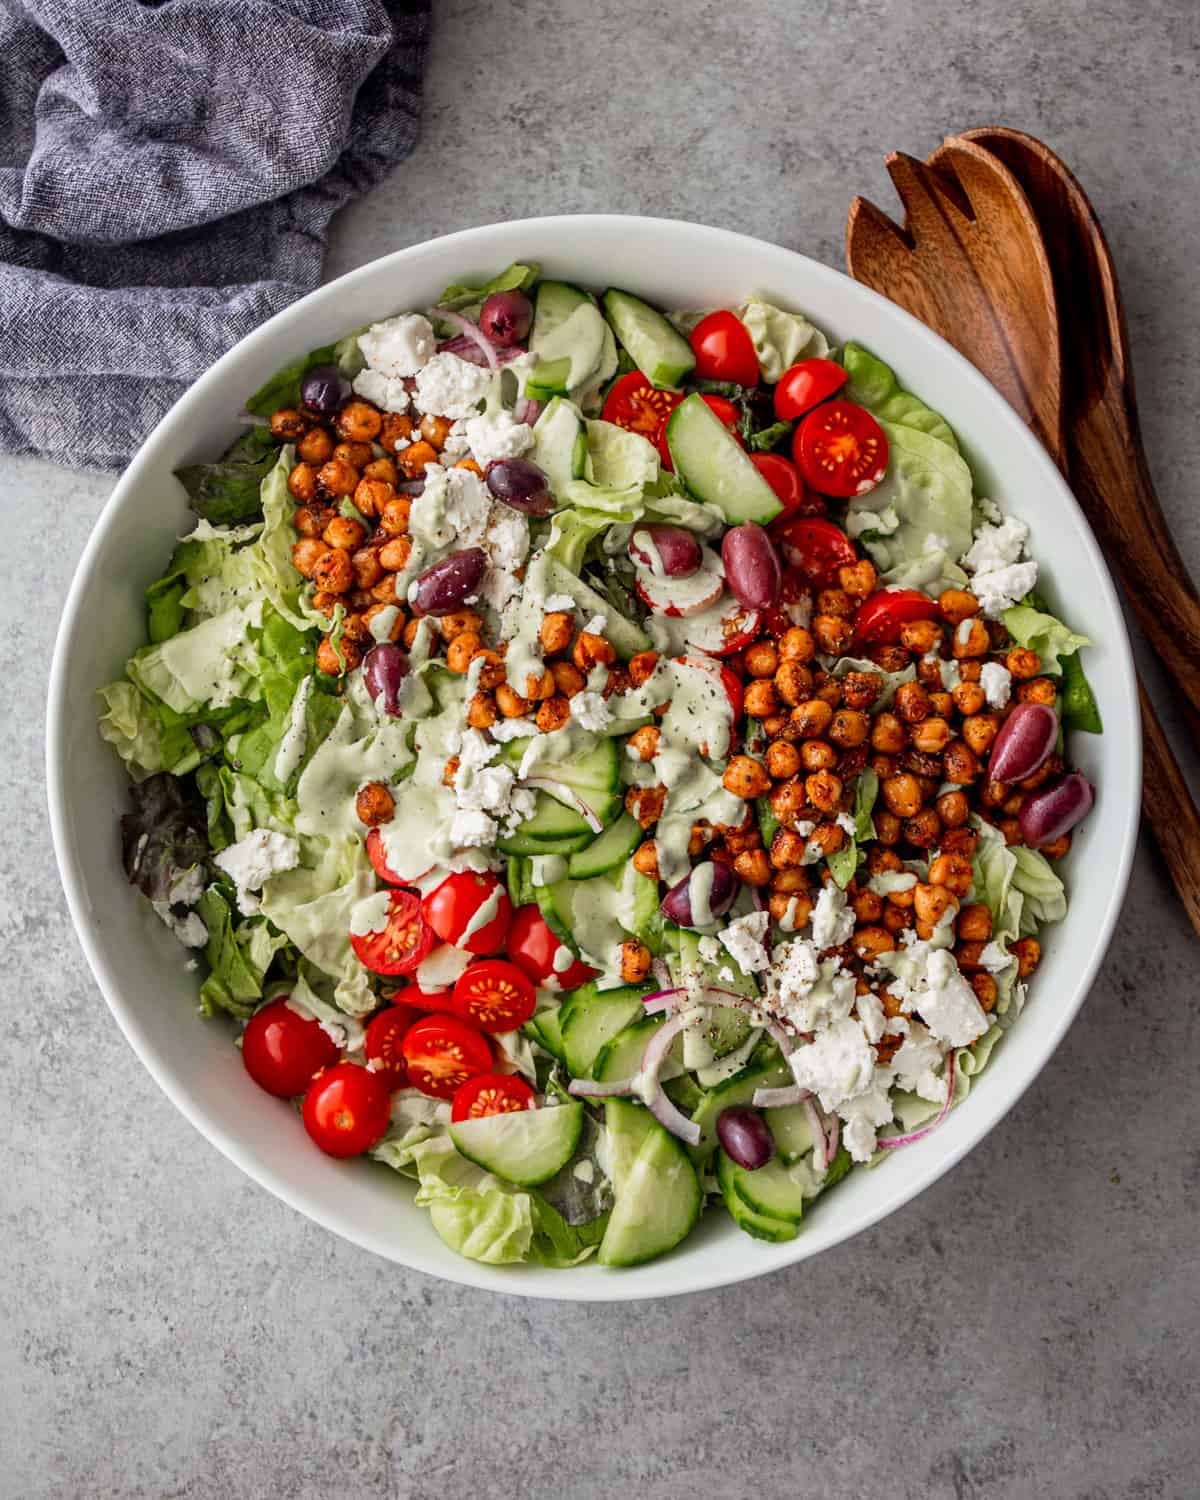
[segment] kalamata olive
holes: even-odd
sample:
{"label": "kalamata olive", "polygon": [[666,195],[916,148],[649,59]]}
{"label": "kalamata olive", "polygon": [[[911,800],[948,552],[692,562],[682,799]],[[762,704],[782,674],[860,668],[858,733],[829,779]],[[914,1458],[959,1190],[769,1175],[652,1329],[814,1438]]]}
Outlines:
{"label": "kalamata olive", "polygon": [[703,861],[673,887],[661,901],[661,911],[666,918],[681,927],[706,927],[729,910],[737,893],[739,881],[728,865],[715,861]]}
{"label": "kalamata olive", "polygon": [[693,576],[701,567],[702,553],[698,539],[683,527],[657,523],[636,527],[630,539],[629,552],[633,561],[659,577],[681,578]]}
{"label": "kalamata olive", "polygon": [[372,647],[366,654],[363,660],[364,679],[369,693],[379,709],[390,716],[397,717],[402,716],[399,701],[400,687],[409,669],[408,657],[401,647],[391,642],[381,642]]}
{"label": "kalamata olive", "polygon": [[1069,831],[1087,815],[1094,803],[1094,790],[1085,777],[1075,771],[1052,784],[1029,795],[1022,804],[1018,819],[1023,843],[1036,849],[1053,842]]}
{"label": "kalamata olive", "polygon": [[728,587],[741,604],[752,609],[772,608],[779,599],[782,581],[780,563],[773,544],[764,529],[756,523],[746,522],[729,530],[722,541],[722,555]]}
{"label": "kalamata olive", "polygon": [[716,1123],[716,1133],[722,1149],[739,1166],[752,1172],[764,1166],[775,1156],[776,1147],[772,1134],[759,1112],[747,1105],[734,1105],[721,1110]]}
{"label": "kalamata olive", "polygon": [[485,300],[480,313],[479,324],[481,330],[497,347],[509,347],[521,343],[529,332],[533,317],[533,307],[529,298],[521,291],[509,290],[494,293]]}
{"label": "kalamata olive", "polygon": [[349,393],[351,387],[335,365],[319,365],[308,371],[303,378],[301,386],[302,403],[307,410],[322,416],[332,416]]}
{"label": "kalamata olive", "polygon": [[988,775],[991,780],[1008,783],[1024,780],[1036,771],[1052,753],[1059,733],[1059,721],[1052,708],[1044,703],[1019,703],[1009,715],[996,736],[989,764]]}
{"label": "kalamata olive", "polygon": [[457,610],[476,592],[485,571],[487,558],[482,548],[474,547],[454,552],[428,568],[418,576],[413,602],[416,612],[423,615],[442,616]]}
{"label": "kalamata olive", "polygon": [[514,509],[526,515],[548,515],[555,509],[557,503],[551,491],[547,475],[538,465],[524,458],[508,458],[493,461],[488,465],[485,476],[488,489],[494,497]]}

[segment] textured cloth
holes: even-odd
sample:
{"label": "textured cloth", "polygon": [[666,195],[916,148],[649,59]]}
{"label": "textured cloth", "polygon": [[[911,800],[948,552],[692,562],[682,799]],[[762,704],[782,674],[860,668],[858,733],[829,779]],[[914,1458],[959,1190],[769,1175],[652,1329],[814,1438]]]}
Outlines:
{"label": "textured cloth", "polygon": [[319,282],[329,222],[338,207],[377,184],[415,145],[431,0],[0,0],[0,449],[41,454],[77,466],[121,465],[187,386],[245,333]]}

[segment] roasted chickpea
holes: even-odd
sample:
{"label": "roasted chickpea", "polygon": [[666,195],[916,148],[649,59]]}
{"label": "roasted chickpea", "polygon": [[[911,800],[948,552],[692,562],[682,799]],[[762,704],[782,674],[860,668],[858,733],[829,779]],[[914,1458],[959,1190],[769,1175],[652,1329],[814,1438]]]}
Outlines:
{"label": "roasted chickpea", "polygon": [[444,448],[453,425],[453,420],[448,417],[426,414],[421,417],[418,428],[421,437],[440,453]]}
{"label": "roasted chickpea", "polygon": [[[1006,817],[1000,819],[997,826],[1004,837],[1006,843],[1009,847],[1022,845],[1023,839],[1019,822],[1016,817]],[[1041,852],[1045,853],[1044,848]]]}
{"label": "roasted chickpea", "polygon": [[881,674],[873,672],[856,672],[848,672],[841,680],[842,702],[848,709],[863,710],[870,708],[883,690],[883,679]]}
{"label": "roasted chickpea", "polygon": [[971,861],[958,853],[942,853],[931,862],[929,873],[929,884],[948,888],[952,893],[961,898],[965,898],[972,884],[972,872]]}
{"label": "roasted chickpea", "polygon": [[803,665],[812,662],[816,653],[816,646],[812,633],[804,627],[794,626],[787,629],[778,641],[777,650],[780,662],[793,661]]}
{"label": "roasted chickpea", "polygon": [[956,707],[965,717],[979,713],[984,707],[986,702],[985,694],[977,682],[961,681],[951,691],[951,696]]}
{"label": "roasted chickpea", "polygon": [[652,957],[647,946],[636,939],[628,939],[621,945],[621,977],[625,984],[640,984],[646,977],[650,970]]}
{"label": "roasted chickpea", "polygon": [[634,654],[630,659],[628,665],[631,681],[635,687],[641,687],[653,675],[658,663],[658,653],[653,651],[647,651]]}
{"label": "roasted chickpea", "polygon": [[981,773],[981,765],[975,754],[965,742],[955,740],[950,743],[943,752],[942,758],[944,779],[949,782],[962,785],[969,784],[977,780]]}
{"label": "roasted chickpea", "polygon": [[743,659],[747,673],[751,678],[762,679],[773,677],[778,668],[780,660],[779,653],[774,644],[768,641],[756,641],[746,648]]}
{"label": "roasted chickpea", "polygon": [[329,521],[322,534],[323,540],[331,547],[352,552],[361,546],[366,536],[366,529],[362,522],[350,517],[335,515]]}
{"label": "roasted chickpea", "polygon": [[547,666],[541,674],[526,674],[524,695],[532,702],[542,702],[554,696],[556,691],[556,685],[553,673]]}
{"label": "roasted chickpea", "polygon": [[871,660],[884,672],[902,672],[910,663],[910,658],[906,648],[897,644],[877,644],[869,647],[865,654]]}
{"label": "roasted chickpea", "polygon": [[467,631],[457,636],[448,643],[446,651],[446,666],[453,672],[459,674],[466,673],[474,656],[482,649],[482,641],[479,633]]}
{"label": "roasted chickpea", "polygon": [[840,778],[829,771],[824,770],[810,774],[806,779],[804,785],[809,802],[820,811],[833,812],[837,810],[843,793],[843,784]]}
{"label": "roasted chickpea", "polygon": [[383,417],[376,407],[361,399],[351,399],[339,410],[334,423],[335,429],[340,437],[347,441],[370,443],[378,437],[382,429]]}
{"label": "roasted chickpea", "polygon": [[712,825],[706,820],[698,820],[692,827],[690,832],[687,850],[689,856],[694,858],[703,853],[716,836],[716,832]]}
{"label": "roasted chickpea", "polygon": [[993,921],[989,908],[983,903],[974,903],[962,908],[957,919],[956,932],[961,941],[986,943],[991,939],[993,932]]}
{"label": "roasted chickpea", "polygon": [[287,482],[288,491],[297,500],[303,503],[311,502],[318,495],[318,472],[310,463],[298,463],[290,470]]}
{"label": "roasted chickpea", "polygon": [[996,979],[989,973],[981,971],[970,974],[970,982],[981,1007],[986,1013],[990,1013],[995,1006],[998,996],[998,987]]}
{"label": "roasted chickpea", "polygon": [[925,655],[936,650],[942,640],[942,629],[934,619],[907,621],[901,625],[899,640],[901,644],[910,651],[920,655]]}
{"label": "roasted chickpea", "polygon": [[367,623],[362,613],[352,612],[344,616],[342,622],[342,639],[350,641],[359,646],[365,646],[372,642],[372,637]]}
{"label": "roasted chickpea", "polygon": [[[622,694],[632,689],[632,683],[627,671],[622,664],[617,663],[607,669],[602,694],[606,699],[615,694]],[[702,754],[708,754],[705,749]]]}
{"label": "roasted chickpea", "polygon": [[782,827],[773,837],[769,853],[770,864],[777,870],[799,869],[805,855],[806,839],[793,831]]}
{"label": "roasted chickpea", "polygon": [[804,785],[797,777],[776,785],[770,794],[771,807],[776,818],[785,829],[791,829],[797,822],[805,821],[804,815],[808,805]]}
{"label": "roasted chickpea", "polygon": [[354,575],[355,587],[360,590],[371,590],[380,580],[385,572],[379,559],[378,549],[371,547],[363,547],[354,552],[350,558]]}
{"label": "roasted chickpea", "polygon": [[415,644],[417,636],[421,629],[422,621],[419,617],[414,617],[405,625],[402,633],[401,640],[406,649],[411,650]]}
{"label": "roasted chickpea", "polygon": [[853,619],[857,607],[855,602],[845,590],[839,587],[821,589],[817,595],[815,607],[816,613],[836,616],[848,620]]}
{"label": "roasted chickpea", "polygon": [[915,923],[915,913],[912,905],[902,906],[895,904],[889,899],[882,918],[882,924],[886,930],[895,935],[913,927]]}
{"label": "roasted chickpea", "polygon": [[966,828],[947,830],[942,837],[941,850],[945,853],[960,853],[969,859],[973,859],[978,847],[978,836]]}
{"label": "roasted chickpea", "polygon": [[943,683],[942,664],[940,658],[922,656],[915,662],[916,680],[931,693],[942,689]]}
{"label": "roasted chickpea", "polygon": [[771,891],[791,895],[802,892],[808,893],[810,884],[807,873],[797,866],[784,869],[773,869],[770,882]]}
{"label": "roasted chickpea", "polygon": [[[1058,839],[1041,846],[1040,851],[1046,858],[1055,860],[1063,858],[1070,851],[1072,837],[1069,833],[1061,835]],[[1022,842],[1019,837],[1016,842]]]}
{"label": "roasted chickpea", "polygon": [[867,963],[872,963],[883,953],[896,950],[897,944],[895,937],[882,926],[865,926],[856,931],[851,940],[854,951],[859,958]]}
{"label": "roasted chickpea", "polygon": [[573,664],[586,675],[596,665],[610,666],[616,659],[616,651],[610,642],[602,636],[586,631],[581,631],[575,643],[572,653]]}
{"label": "roasted chickpea", "polygon": [[498,709],[505,718],[513,718],[526,715],[530,710],[530,700],[518,694],[509,683],[505,682],[498,685],[495,690],[495,697]]}
{"label": "roasted chickpea", "polygon": [[789,720],[789,733],[800,739],[811,739],[824,736],[832,721],[834,712],[831,706],[822,699],[813,698],[799,704],[794,708]]}
{"label": "roasted chickpea", "polygon": [[884,905],[883,898],[875,892],[865,888],[855,891],[849,899],[857,922],[864,925],[878,922],[882,916]]}
{"label": "roasted chickpea", "polygon": [[329,593],[342,594],[348,591],[354,583],[354,572],[348,553],[340,549],[328,548],[313,565],[311,577],[315,587]]}
{"label": "roasted chickpea", "polygon": [[326,636],[321,641],[317,649],[317,667],[323,674],[335,676],[354,670],[361,664],[362,652],[353,642],[342,640],[336,648],[330,637]]}
{"label": "roasted chickpea", "polygon": [[479,479],[485,478],[484,471],[477,461],[470,457],[459,460],[452,466],[456,469],[465,470],[474,473]]}
{"label": "roasted chickpea", "polygon": [[807,925],[811,918],[813,903],[811,897],[805,892],[790,894],[779,892],[772,892],[768,899],[768,910],[772,920],[781,925],[785,931],[797,931]]}
{"label": "roasted chickpea", "polygon": [[481,691],[474,694],[468,706],[467,719],[470,726],[477,729],[489,729],[497,722],[498,713],[494,698],[490,693]]}
{"label": "roasted chickpea", "polygon": [[[373,639],[372,626],[389,607],[381,604],[372,604],[365,609],[361,617],[369,636]],[[401,637],[406,622],[404,614],[398,610],[385,639],[395,642]]]}
{"label": "roasted chickpea", "polygon": [[948,911],[957,911],[958,901],[954,894],[947,886],[936,884],[919,882],[914,888],[914,909],[918,924],[926,924],[930,930],[943,918]]}
{"label": "roasted chickpea", "polygon": [[984,807],[990,809],[995,809],[1001,806],[1009,794],[1009,783],[987,780],[980,793],[980,799]]}
{"label": "roasted chickpea", "polygon": [[666,788],[662,786],[652,787],[629,787],[625,799],[626,810],[645,828],[652,826],[660,818],[666,795]]}
{"label": "roasted chickpea", "polygon": [[1039,941],[1033,937],[1023,937],[1011,944],[1010,951],[1018,958],[1018,978],[1027,980],[1040,963],[1041,950]]}
{"label": "roasted chickpea", "polygon": [[866,599],[875,589],[878,579],[877,571],[869,560],[863,559],[853,564],[842,564],[837,571],[838,584],[845,592],[856,599]]}
{"label": "roasted chickpea", "polygon": [[870,720],[865,712],[843,708],[838,710],[833,716],[827,732],[829,740],[843,749],[856,747],[867,742],[871,727]]}
{"label": "roasted chickpea", "polygon": [[360,472],[365,465],[372,460],[373,450],[370,442],[342,441],[335,445],[332,456],[334,460],[344,462]]}
{"label": "roasted chickpea", "polygon": [[931,709],[928,692],[920,683],[908,682],[899,684],[894,695],[894,706],[897,714],[908,724],[917,724],[929,716]]}
{"label": "roasted chickpea", "polygon": [[302,437],[309,427],[309,417],[304,413],[294,409],[283,408],[272,413],[269,419],[269,428],[271,436],[280,442],[292,442]]}
{"label": "roasted chickpea", "polygon": [[331,550],[321,539],[305,536],[294,544],[291,551],[292,564],[303,577],[313,579],[318,562]]}
{"label": "roasted chickpea", "polygon": [[562,728],[568,723],[570,716],[570,705],[567,697],[556,694],[542,700],[539,704],[535,721],[540,732],[549,733]]}
{"label": "roasted chickpea", "polygon": [[970,805],[966,794],[960,791],[947,791],[937,798],[935,805],[939,817],[946,828],[959,828],[966,825],[970,811]]}
{"label": "roasted chickpea", "polygon": [[763,720],[761,726],[764,733],[769,739],[773,740],[785,737],[788,731],[788,717],[782,714],[769,716]]}
{"label": "roasted chickpea", "polygon": [[833,746],[823,739],[801,741],[799,749],[799,757],[802,768],[807,774],[823,770],[832,770],[838,765],[838,756]]}
{"label": "roasted chickpea", "polygon": [[893,846],[900,841],[902,826],[901,819],[889,810],[878,810],[873,815],[873,820],[875,827],[877,840],[883,845],[888,847]]}
{"label": "roasted chickpea", "polygon": [[985,624],[979,618],[967,618],[956,625],[951,640],[951,648],[953,656],[958,659],[985,656],[991,649],[991,642]]}
{"label": "roasted chickpea", "polygon": [[733,865],[734,871],[744,883],[753,887],[765,887],[770,881],[770,867],[768,857],[765,851],[760,848],[747,850],[737,854]]}
{"label": "roasted chickpea", "polygon": [[539,628],[539,639],[545,654],[552,655],[565,651],[570,647],[574,630],[573,615],[564,611],[555,611],[545,615]]}
{"label": "roasted chickpea", "polygon": [[393,486],[397,485],[399,478],[399,472],[395,464],[390,458],[385,457],[372,460],[364,466],[362,473],[363,479],[381,482]]}
{"label": "roasted chickpea", "polygon": [[1053,706],[1057,695],[1054,683],[1049,678],[1041,677],[1019,683],[1016,694],[1017,700],[1022,703],[1032,702]]}
{"label": "roasted chickpea", "polygon": [[769,775],[776,780],[783,780],[795,775],[801,769],[801,754],[794,745],[784,740],[775,740],[768,746],[765,759]]}
{"label": "roasted chickpea", "polygon": [[412,550],[412,538],[406,535],[392,537],[379,551],[379,560],[386,570],[396,572],[403,570],[408,564]]}
{"label": "roasted chickpea", "polygon": [[771,681],[753,680],[746,685],[744,700],[744,712],[753,718],[764,719],[775,716],[779,709],[779,699],[774,685]]}
{"label": "roasted chickpea", "polygon": [[785,659],[780,663],[773,680],[779,698],[784,705],[794,707],[809,698],[812,692],[813,675],[810,669],[795,660]]}
{"label": "roasted chickpea", "polygon": [[359,482],[359,471],[335,455],[317,471],[316,482],[318,490],[326,495],[337,498],[352,496]]}
{"label": "roasted chickpea", "polygon": [[410,443],[414,432],[414,425],[410,417],[401,413],[384,413],[378,441],[387,454],[393,454]]}
{"label": "roasted chickpea", "polygon": [[373,781],[365,784],[357,791],[355,804],[356,814],[360,822],[369,827],[376,827],[391,820],[394,814],[395,805],[393,796],[387,786],[381,781]]}
{"label": "roasted chickpea", "polygon": [[906,748],[908,736],[906,728],[900,719],[892,712],[884,711],[875,716],[871,729],[870,744],[873,749],[887,755],[898,755]]}
{"label": "roasted chickpea", "polygon": [[1005,658],[1005,666],[1014,679],[1025,680],[1036,677],[1041,670],[1041,660],[1039,655],[1031,649],[1018,647],[1009,650]]}
{"label": "roasted chickpea", "polygon": [[306,463],[319,467],[332,456],[334,446],[332,437],[324,427],[315,426],[302,436],[297,444],[297,456]]}
{"label": "roasted chickpea", "polygon": [[935,810],[927,807],[912,817],[905,820],[903,824],[903,836],[907,842],[917,848],[930,849],[937,847],[942,833],[941,822]]}
{"label": "roasted chickpea", "polygon": [[553,675],[557,692],[570,699],[586,687],[586,680],[582,672],[571,663],[564,661],[550,662],[550,670]]}
{"label": "roasted chickpea", "polygon": [[938,603],[939,610],[945,620],[955,626],[965,619],[978,616],[981,610],[979,600],[970,592],[958,589],[948,589],[939,596]]}
{"label": "roasted chickpea", "polygon": [[632,858],[633,866],[638,872],[655,880],[659,879],[659,872],[657,848],[654,840],[650,839],[643,842],[635,852]]}
{"label": "roasted chickpea", "polygon": [[914,748],[923,754],[932,755],[939,755],[951,740],[953,732],[949,723],[941,716],[932,716],[913,726],[911,733],[911,742]]}
{"label": "roasted chickpea", "polygon": [[929,693],[931,708],[934,715],[948,720],[954,711],[954,703],[950,693],[943,690],[936,690]]}
{"label": "roasted chickpea", "polygon": [[425,441],[415,441],[408,446],[398,450],[396,454],[396,463],[402,475],[409,479],[424,479],[426,467],[437,462],[437,451]]}
{"label": "roasted chickpea", "polygon": [[986,755],[997,735],[1000,725],[1000,719],[995,714],[978,714],[966,718],[962,725],[962,737],[976,755],[982,757]]}
{"label": "roasted chickpea", "polygon": [[844,654],[849,648],[853,639],[853,628],[847,619],[831,614],[816,614],[811,623],[811,634],[819,650],[826,655],[836,656]]}
{"label": "roasted chickpea", "polygon": [[628,748],[632,749],[643,762],[650,762],[658,752],[660,741],[660,731],[657,726],[644,726],[629,736],[627,743]]}
{"label": "roasted chickpea", "polygon": [[882,794],[889,809],[899,817],[910,818],[920,811],[923,800],[922,792],[915,776],[909,773],[903,772],[889,777],[882,782]]}
{"label": "roasted chickpea", "polygon": [[746,755],[735,755],[729,759],[723,778],[723,787],[734,795],[749,800],[766,793],[770,788],[770,778],[764,766],[758,761]]}

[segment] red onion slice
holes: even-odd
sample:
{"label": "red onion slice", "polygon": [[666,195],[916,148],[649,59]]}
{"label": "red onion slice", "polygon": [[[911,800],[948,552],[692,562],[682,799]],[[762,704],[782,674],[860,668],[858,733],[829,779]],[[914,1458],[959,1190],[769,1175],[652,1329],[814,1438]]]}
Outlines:
{"label": "red onion slice", "polygon": [[815,1139],[814,1162],[822,1173],[827,1170],[831,1156],[822,1115],[816,1104],[815,1100],[810,1097],[804,1101],[805,1112]]}
{"label": "red onion slice", "polygon": [[686,1025],[686,1017],[675,1015],[666,1021],[649,1040],[643,1053],[639,1075],[642,1093],[649,1098],[649,1106],[656,1119],[672,1134],[690,1145],[698,1145],[700,1140],[700,1128],[683,1114],[666,1096],[659,1081],[659,1072],[675,1039]]}
{"label": "red onion slice", "polygon": [[586,1099],[601,1099],[634,1095],[638,1085],[638,1078],[632,1078],[610,1082],[597,1082],[589,1080],[573,1079],[568,1086],[568,1092],[573,1096]]}
{"label": "red onion slice", "polygon": [[787,1086],[774,1088],[761,1088],[756,1090],[752,1099],[753,1106],[761,1108],[770,1108],[785,1107],[803,1103],[812,1096],[808,1090],[795,1084]]}
{"label": "red onion slice", "polygon": [[947,1088],[946,1099],[937,1116],[931,1123],[913,1132],[903,1135],[879,1139],[877,1145],[879,1149],[888,1149],[910,1145],[927,1136],[941,1124],[952,1105],[954,1089],[955,1065],[955,1053],[952,1049],[946,1056],[946,1078]]}
{"label": "red onion slice", "polygon": [[427,314],[431,319],[435,318],[449,323],[458,329],[461,336],[473,342],[484,354],[488,367],[494,371],[499,367],[495,347],[478,326],[462,315],[449,309],[435,307]]}

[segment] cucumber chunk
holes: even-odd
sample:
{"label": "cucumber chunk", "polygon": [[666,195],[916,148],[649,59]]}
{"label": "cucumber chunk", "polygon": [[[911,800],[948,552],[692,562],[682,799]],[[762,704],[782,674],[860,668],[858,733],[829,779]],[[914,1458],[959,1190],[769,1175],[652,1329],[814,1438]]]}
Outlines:
{"label": "cucumber chunk", "polygon": [[728,430],[697,393],[687,397],[669,416],[666,429],[668,445],[677,475],[694,496],[717,506],[731,524],[752,521],[765,524],[777,516],[782,508],[775,493]]}
{"label": "cucumber chunk", "polygon": [[635,819],[628,813],[624,813],[583,850],[572,856],[568,863],[568,876],[573,880],[584,879],[602,874],[624,864],[643,840],[643,831]]}
{"label": "cucumber chunk", "polygon": [[783,1161],[789,1164],[810,1153],[816,1144],[808,1114],[801,1104],[772,1108],[765,1112],[763,1117],[775,1141],[777,1150]]}
{"label": "cucumber chunk", "polygon": [[592,1079],[603,1082],[614,1082],[634,1076],[639,1070],[643,1053],[650,1039],[663,1023],[665,1018],[661,1016],[644,1016],[626,1027],[600,1049],[592,1066]]}
{"label": "cucumber chunk", "polygon": [[580,387],[591,378],[600,367],[604,353],[606,325],[603,317],[589,296],[570,284],[543,280],[538,286],[534,321],[529,343],[530,351],[537,356],[538,362],[526,383],[526,389],[545,367],[566,358],[569,362],[564,391]]}
{"label": "cucumber chunk", "polygon": [[733,1174],[741,1170],[721,1151],[717,1165],[717,1178],[726,1206],[737,1224],[745,1232],[755,1238],[770,1242],[785,1242],[795,1238],[798,1233],[798,1222],[780,1219],[757,1211],[751,1208],[737,1191]]}
{"label": "cucumber chunk", "polygon": [[567,1066],[574,1077],[587,1078],[601,1048],[633,1021],[643,1015],[642,995],[648,991],[627,987],[599,991],[589,982],[571,992],[563,1003],[560,1013],[560,1023]]}
{"label": "cucumber chunk", "polygon": [[505,835],[497,841],[497,850],[503,854],[533,856],[553,854],[568,856],[584,848],[596,837],[590,830],[579,834],[539,837],[526,835],[520,829],[510,835]]}
{"label": "cucumber chunk", "polygon": [[614,1171],[615,1201],[598,1255],[600,1265],[625,1266],[646,1262],[677,1246],[687,1235],[698,1220],[704,1199],[697,1175],[681,1143],[644,1110],[648,1123],[645,1136],[630,1164]]}
{"label": "cucumber chunk", "polygon": [[635,1158],[657,1122],[646,1107],[632,1101],[614,1098],[604,1102],[605,1124],[608,1136],[608,1173],[615,1195],[624,1191]]}
{"label": "cucumber chunk", "polygon": [[543,1011],[534,1016],[526,1026],[536,1040],[553,1056],[560,1062],[565,1062],[565,1054],[561,1032],[559,1007]]}
{"label": "cucumber chunk", "polygon": [[451,1139],[460,1154],[498,1177],[519,1186],[532,1187],[547,1181],[561,1169],[575,1152],[583,1122],[583,1105],[575,1101],[559,1106],[495,1115],[453,1123],[449,1126]]}
{"label": "cucumber chunk", "polygon": [[663,315],[636,296],[617,289],[608,289],[603,298],[605,311],[618,338],[643,374],[656,386],[676,386],[695,365],[695,356],[688,341],[677,332]]}
{"label": "cucumber chunk", "polygon": [[[701,983],[728,989],[752,999],[758,998],[758,985],[752,976],[745,975],[731,957],[718,964],[709,964],[699,956],[699,935],[689,930],[680,929],[675,943],[676,953],[670,964],[674,984],[684,984],[699,974]],[[718,1004],[711,1008],[708,1020],[701,1034],[716,1058],[723,1057],[743,1044],[749,1036],[752,1028],[749,1017],[738,1008]],[[734,976],[732,982],[721,974],[721,969],[728,969]]]}
{"label": "cucumber chunk", "polygon": [[583,833],[591,835],[593,831],[581,814],[546,792],[539,790],[535,793],[535,812],[521,823],[516,831],[528,838],[553,838],[568,837]]}
{"label": "cucumber chunk", "polygon": [[570,388],[571,360],[566,356],[556,359],[541,359],[529,370],[525,384],[525,394],[531,399],[546,401],[566,395]]}
{"label": "cucumber chunk", "polygon": [[693,1149],[693,1159],[699,1161],[707,1158],[716,1141],[716,1119],[723,1109],[732,1105],[752,1103],[753,1093],[759,1088],[781,1087],[792,1082],[792,1075],[784,1062],[765,1066],[754,1066],[745,1068],[711,1090],[692,1116],[694,1122],[701,1130],[701,1140]]}
{"label": "cucumber chunk", "polygon": [[790,1168],[776,1157],[761,1168],[751,1171],[731,1162],[728,1171],[735,1192],[752,1211],[768,1217],[798,1224],[802,1218],[806,1199],[815,1196],[814,1187],[817,1179],[801,1162]]}
{"label": "cucumber chunk", "polygon": [[583,477],[588,453],[587,433],[582,416],[570,401],[556,395],[549,402],[533,427],[534,445],[529,457],[546,473],[552,492],[561,501],[565,487],[570,481]]}

